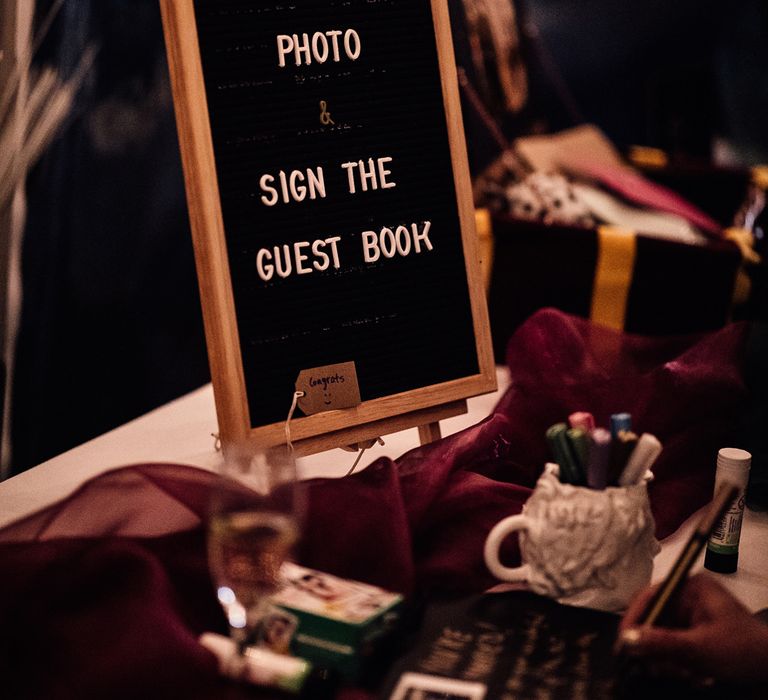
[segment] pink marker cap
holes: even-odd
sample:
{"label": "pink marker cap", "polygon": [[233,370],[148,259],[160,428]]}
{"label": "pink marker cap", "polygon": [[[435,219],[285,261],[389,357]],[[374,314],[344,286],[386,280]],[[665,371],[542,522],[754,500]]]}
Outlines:
{"label": "pink marker cap", "polygon": [[595,421],[593,415],[588,412],[575,412],[569,416],[568,420],[571,428],[584,430],[585,432],[590,433],[595,429]]}

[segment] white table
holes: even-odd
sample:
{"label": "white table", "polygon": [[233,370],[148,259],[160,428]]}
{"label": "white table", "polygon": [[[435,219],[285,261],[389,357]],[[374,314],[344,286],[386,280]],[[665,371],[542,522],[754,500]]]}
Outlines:
{"label": "white table", "polygon": [[[87,480],[108,470],[132,464],[168,462],[184,464],[214,470],[221,461],[221,454],[215,450],[215,435],[218,430],[212,387],[208,384],[147,414],[41,464],[0,484],[0,526],[60,499],[66,496]],[[440,422],[443,437],[475,424],[489,415],[509,382],[507,370],[500,367],[497,371],[499,388],[497,392],[468,400],[468,413]],[[345,476],[358,454],[338,449],[298,459],[299,475],[304,478]],[[396,458],[419,444],[417,428],[384,437],[385,446],[375,445],[363,455],[358,470],[381,456]]]}
{"label": "white table", "polygon": [[[66,496],[87,480],[106,471],[130,464],[166,462],[185,464],[213,470],[220,463],[221,455],[215,451],[213,434],[218,431],[211,385],[207,385],[193,392],[0,484],[0,526],[41,508]],[[735,574],[717,576],[752,611],[768,607],[768,513],[759,514],[746,511],[740,549],[739,571]],[[446,436],[478,422],[490,414],[500,395],[510,383],[506,368],[497,368],[499,389],[496,393],[469,399],[468,414],[441,422],[442,434]],[[340,477],[347,473],[355,458],[356,454],[338,449],[298,460],[301,477]],[[658,580],[666,574],[694,528],[698,514],[694,514],[679,530],[662,542],[662,551],[655,560],[654,579]],[[419,444],[417,430],[413,428],[384,438],[386,444],[369,449],[361,461],[359,469],[381,456],[395,458]],[[702,568],[702,557],[694,567],[694,571]]]}

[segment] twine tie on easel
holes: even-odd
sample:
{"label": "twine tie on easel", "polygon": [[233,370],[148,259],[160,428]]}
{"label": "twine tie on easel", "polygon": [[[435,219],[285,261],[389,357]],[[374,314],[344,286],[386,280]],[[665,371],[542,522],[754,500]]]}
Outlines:
{"label": "twine tie on easel", "polygon": [[290,409],[286,420],[284,429],[287,448],[290,456],[293,458],[294,454],[294,449],[291,438],[290,424],[298,404],[299,399],[305,396],[305,392],[301,391],[295,391],[293,397]]}
{"label": "twine tie on easel", "polygon": [[[304,391],[294,391],[292,400],[284,428],[286,444],[290,456],[294,459],[294,447],[292,443],[290,425],[296,409],[298,405],[298,400],[306,395]],[[353,464],[349,470],[343,477],[347,477],[353,474],[364,454],[369,448],[376,444],[383,445],[385,444],[382,438],[378,437],[360,450]]]}

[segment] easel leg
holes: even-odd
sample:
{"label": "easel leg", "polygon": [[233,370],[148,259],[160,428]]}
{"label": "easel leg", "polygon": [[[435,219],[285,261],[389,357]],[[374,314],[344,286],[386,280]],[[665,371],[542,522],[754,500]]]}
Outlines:
{"label": "easel leg", "polygon": [[418,431],[420,444],[424,445],[441,439],[441,431],[439,422],[436,422],[418,426]]}

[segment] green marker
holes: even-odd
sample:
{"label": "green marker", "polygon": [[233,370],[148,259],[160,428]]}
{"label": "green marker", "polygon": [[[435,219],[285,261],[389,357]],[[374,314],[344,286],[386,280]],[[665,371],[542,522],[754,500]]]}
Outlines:
{"label": "green marker", "polygon": [[565,483],[577,484],[581,481],[580,473],[576,458],[566,435],[568,428],[565,423],[559,423],[550,427],[546,432],[546,438],[554,457],[560,468],[560,482]]}
{"label": "green marker", "polygon": [[568,429],[566,435],[571,449],[571,453],[575,455],[579,471],[583,482],[583,478],[587,471],[587,467],[589,459],[589,439],[587,434],[583,429],[577,428]]}

